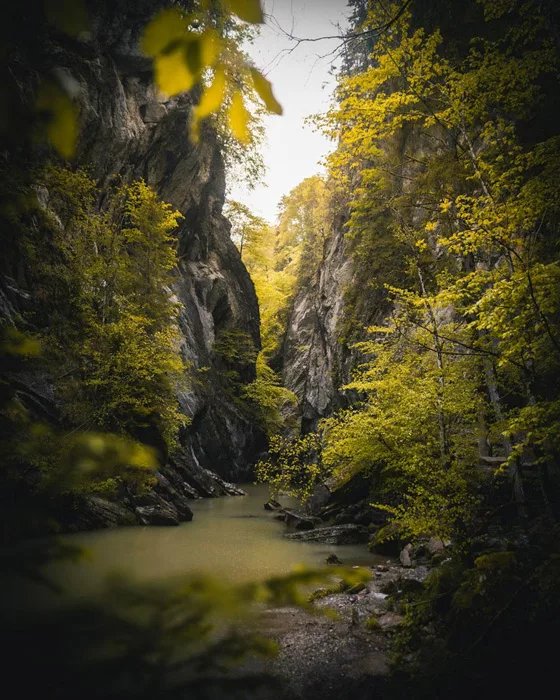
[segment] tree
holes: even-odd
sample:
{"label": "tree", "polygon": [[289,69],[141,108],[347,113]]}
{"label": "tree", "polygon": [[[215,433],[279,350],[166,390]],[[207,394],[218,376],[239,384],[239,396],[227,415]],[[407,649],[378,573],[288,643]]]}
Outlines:
{"label": "tree", "polygon": [[41,220],[42,237],[37,237],[35,227],[28,232],[23,244],[32,260],[31,273],[41,301],[35,315],[48,362],[57,378],[57,387],[67,418],[76,429],[102,430],[144,440],[164,452],[175,445],[178,428],[186,419],[179,411],[175,391],[186,369],[180,353],[177,319],[179,308],[170,291],[171,272],[176,264],[176,240],[173,234],[181,215],[166,204],[141,180],[108,192],[106,210],[97,209],[97,184],[83,171],[50,166],[38,174],[38,179],[49,191],[48,208],[37,207],[36,214]]}
{"label": "tree", "polygon": [[224,213],[231,223],[231,237],[238,249],[242,259],[244,259],[244,249],[247,258],[247,248],[252,261],[250,262],[255,263],[256,258],[260,256],[259,262],[265,264],[265,257],[264,247],[266,243],[264,239],[268,232],[268,226],[264,219],[253,214],[247,206],[237,201],[229,200],[226,204]]}
{"label": "tree", "polygon": [[[524,512],[523,470],[541,471],[541,497],[550,513],[558,470],[553,423],[557,405],[558,338],[555,331],[559,318],[557,287],[558,262],[554,223],[558,208],[558,138],[555,134],[536,142],[523,136],[522,124],[542,113],[542,83],[556,72],[558,59],[546,8],[527,1],[519,14],[513,14],[513,3],[483,3],[477,28],[487,22],[492,37],[471,35],[468,42],[448,28],[446,37],[397,3],[370,7],[364,28],[375,27],[398,15],[390,31],[378,36],[365,69],[340,78],[336,104],[320,122],[339,145],[330,160],[331,174],[351,205],[348,229],[359,270],[362,259],[375,260],[389,234],[402,252],[392,260],[400,264],[400,281],[385,280],[387,292],[394,299],[394,322],[403,354],[414,344],[435,355],[439,389],[437,397],[441,464],[454,462],[445,407],[446,386],[457,366],[467,359],[473,368],[480,362],[482,369],[476,376],[491,410],[483,410],[487,448],[491,454],[506,461],[521,516]],[[535,430],[535,415],[548,422],[542,431]],[[387,367],[388,376],[400,370]],[[523,468],[523,462],[540,466]]]}

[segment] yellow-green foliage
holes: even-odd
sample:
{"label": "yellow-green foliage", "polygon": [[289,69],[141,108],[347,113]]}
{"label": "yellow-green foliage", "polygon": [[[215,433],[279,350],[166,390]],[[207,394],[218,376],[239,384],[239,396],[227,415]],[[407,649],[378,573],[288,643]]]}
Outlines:
{"label": "yellow-green foliage", "polygon": [[[6,493],[20,489],[23,482],[30,498],[27,509],[18,507],[12,516],[5,513],[8,523],[18,531],[17,522],[26,525],[26,518],[38,517],[47,499],[65,492],[80,493],[102,492],[113,494],[119,484],[125,482],[138,491],[152,484],[152,473],[158,466],[156,451],[131,439],[108,433],[74,430],[64,432],[33,418],[7,375],[0,382],[2,397],[0,404],[0,449],[5,456],[2,474],[2,483]],[[3,367],[15,372],[39,367],[41,362],[41,346],[36,339],[11,327],[3,327],[0,354]],[[33,513],[34,503],[37,507],[38,514]],[[43,528],[48,525],[43,522],[38,525]]]}
{"label": "yellow-green foliage", "polygon": [[[259,303],[261,326],[262,351],[257,362],[257,378],[243,392],[243,396],[255,406],[257,420],[270,436],[278,433],[285,425],[284,415],[293,415],[297,400],[294,394],[280,386],[280,379],[267,364],[279,351],[291,302],[299,281],[313,276],[322,257],[324,243],[328,234],[328,197],[324,180],[317,175],[305,180],[282,200],[278,227],[276,231],[262,219],[256,216],[243,204],[233,201],[228,202],[225,212],[232,224],[232,237],[253,280]],[[221,338],[216,341],[215,351],[232,361],[234,353]]]}
{"label": "yellow-green foliage", "polygon": [[276,246],[276,264],[278,268],[291,273],[300,285],[312,280],[318,269],[319,264],[323,259],[325,243],[331,232],[330,213],[330,198],[325,178],[315,175],[305,179],[281,199],[278,223],[278,230]]}
{"label": "yellow-green foliage", "polygon": [[247,365],[256,362],[257,356],[257,351],[251,338],[247,332],[239,329],[225,330],[217,337],[214,343],[213,348],[214,353],[231,365]]}
{"label": "yellow-green foliage", "polygon": [[[478,437],[483,437],[495,454],[504,454],[520,509],[524,498],[519,463],[528,456],[550,475],[557,469],[560,353],[560,286],[556,223],[560,210],[558,137],[535,134],[533,141],[521,137],[517,125],[538,113],[543,82],[558,74],[558,56],[546,14],[537,2],[501,2],[500,24],[492,24],[492,41],[485,37],[484,18],[459,51],[450,51],[439,29],[428,31],[412,21],[412,13],[399,2],[369,5],[361,30],[368,30],[396,17],[389,32],[380,33],[361,69],[340,78],[336,104],[318,122],[339,144],[328,162],[338,197],[346,198],[350,206],[348,233],[353,242],[360,285],[354,292],[355,299],[382,281],[395,309],[387,327],[372,329],[374,339],[358,346],[369,360],[348,387],[366,396],[362,404],[325,422],[322,460],[326,469],[343,475],[365,470],[383,479],[385,492],[379,501],[408,533],[438,532],[443,536],[458,532],[476,511]],[[390,275],[384,270],[388,247],[396,251]],[[495,20],[495,3],[481,2],[488,20]],[[540,483],[545,508],[553,487]]]}
{"label": "yellow-green foliage", "polygon": [[26,423],[27,430],[19,433],[14,447],[17,460],[29,467],[36,468],[41,478],[36,494],[52,497],[69,492],[73,494],[86,493],[100,493],[113,496],[119,485],[125,484],[136,492],[144,491],[156,484],[152,474],[158,467],[157,453],[154,449],[130,439],[109,433],[78,432],[67,435],[54,431],[51,427],[38,423]]}
{"label": "yellow-green foliage", "polygon": [[258,357],[256,366],[257,376],[255,380],[244,388],[243,393],[244,397],[254,405],[258,423],[262,426],[269,437],[278,433],[286,426],[285,414],[293,416],[297,407],[297,398],[294,393],[282,386],[280,377],[267,365],[261,352]]}
{"label": "yellow-green foliage", "polygon": [[[255,66],[250,63],[241,49],[242,43],[253,35],[253,26],[263,22],[264,18],[259,0],[206,2],[199,0],[190,4],[188,12],[184,7],[174,6],[159,11],[144,28],[138,48],[153,61],[154,82],[160,91],[170,97],[200,87],[200,99],[192,111],[190,122],[190,136],[195,143],[199,137],[201,122],[216,114],[218,127],[234,152],[234,159],[246,162],[249,178],[254,179],[262,167],[254,147],[262,141],[260,115],[265,111],[282,115],[282,107],[274,96],[271,84]],[[67,85],[55,77],[42,76],[35,107],[44,136],[63,158],[73,159],[78,136],[77,110]],[[79,0],[69,3],[65,0],[49,0],[45,5],[46,20],[60,32],[74,37],[87,30],[91,23],[85,1]],[[231,137],[243,147],[232,145]]]}
{"label": "yellow-green foliage", "polygon": [[308,597],[309,602],[314,602],[322,599],[330,595],[341,594],[346,592],[350,589],[351,585],[347,580],[339,580],[328,586],[319,588],[312,592]]}
{"label": "yellow-green foliage", "polygon": [[163,438],[168,448],[174,447],[179,425],[186,420],[179,411],[175,393],[176,383],[181,381],[185,367],[180,354],[177,322],[178,306],[169,292],[170,273],[176,262],[174,230],[181,215],[159,199],[147,185],[141,181],[107,191],[105,208],[99,211],[96,200],[99,194],[95,182],[84,172],[48,166],[36,178],[48,191],[47,209],[38,208],[41,236],[32,231],[26,236],[25,245],[38,293],[37,323],[45,313],[49,315],[49,324],[41,332],[46,355],[50,362],[65,413],[71,424],[82,429],[107,430],[125,435],[157,440],[154,430]]}
{"label": "yellow-green foliage", "polygon": [[324,179],[319,176],[312,176],[304,180],[281,200],[278,225],[275,229],[262,219],[252,214],[246,206],[234,201],[228,203],[225,212],[232,223],[232,237],[253,280],[259,303],[263,354],[268,361],[278,352],[283,337],[287,315],[294,295],[300,284],[307,283],[316,273],[323,254],[323,247],[330,232],[329,193]]}
{"label": "yellow-green foliage", "polygon": [[235,201],[228,201],[224,212],[232,224],[231,236],[254,283],[259,305],[262,347],[264,356],[268,359],[278,350],[284,327],[284,315],[293,291],[295,280],[292,276],[285,274],[283,270],[277,269],[276,258],[276,231],[265,220],[256,216],[244,205]]}
{"label": "yellow-green foliage", "polygon": [[[95,693],[102,697],[141,696],[148,689],[158,698],[174,696],[211,697],[217,693],[229,695],[236,686],[245,698],[260,692],[262,683],[269,692],[270,677],[240,664],[255,656],[267,658],[275,656],[279,646],[271,637],[267,610],[291,605],[311,613],[332,617],[332,610],[312,606],[307,599],[309,587],[329,580],[333,574],[351,586],[370,578],[367,569],[340,568],[335,569],[298,569],[283,575],[252,583],[235,586],[216,578],[195,574],[166,585],[138,586],[116,576],[103,595],[78,610],[64,606],[56,617],[51,616],[39,626],[35,615],[31,624],[28,617],[18,621],[19,632],[28,638],[33,658],[49,661],[40,682],[55,683],[57,678],[65,678],[64,688],[73,695],[83,691],[84,679],[95,679]],[[14,566],[16,561],[5,556],[2,563]],[[28,566],[26,573],[30,577],[32,569]]]}
{"label": "yellow-green foliage", "polygon": [[364,365],[349,387],[367,395],[369,399],[356,409],[342,412],[322,423],[324,439],[322,459],[326,469],[336,477],[344,479],[359,471],[369,472],[385,484],[386,494],[401,501],[399,505],[388,509],[402,528],[410,534],[437,533],[443,538],[451,534],[458,522],[464,524],[469,517],[475,502],[472,494],[476,479],[476,443],[474,437],[480,401],[477,392],[477,368],[462,358],[446,359],[441,367],[429,332],[413,331],[405,343],[392,329],[391,333],[377,333],[377,338],[362,345],[362,350],[376,359]]}
{"label": "yellow-green foliage", "polygon": [[294,439],[273,436],[270,441],[269,454],[268,458],[257,463],[255,470],[257,481],[270,484],[272,494],[280,494],[284,493],[296,496],[304,502],[312,495],[314,487],[328,476],[327,472],[321,459],[321,438],[319,434],[311,433]]}

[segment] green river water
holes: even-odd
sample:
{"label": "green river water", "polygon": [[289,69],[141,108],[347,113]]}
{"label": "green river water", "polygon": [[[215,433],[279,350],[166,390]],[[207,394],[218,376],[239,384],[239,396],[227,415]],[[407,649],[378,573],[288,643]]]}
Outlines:
{"label": "green river water", "polygon": [[[74,545],[82,550],[83,556],[77,561],[54,561],[43,569],[48,578],[62,588],[64,594],[49,592],[44,586],[11,579],[0,583],[1,594],[13,601],[10,607],[15,617],[22,612],[101,596],[115,575],[140,584],[171,584],[192,573],[213,574],[223,582],[236,584],[288,573],[296,566],[321,567],[330,553],[335,553],[345,565],[374,565],[386,558],[369,553],[365,545],[332,545],[294,541],[283,537],[287,526],[274,518],[274,513],[264,510],[263,506],[270,496],[267,485],[242,485],[247,495],[196,500],[189,503],[194,515],[192,521],[176,527],[138,526],[63,535],[58,538],[62,544]],[[283,498],[282,503],[287,507],[298,506],[294,500]]]}
{"label": "green river water", "polygon": [[[248,495],[191,501],[190,506],[194,513],[194,519],[177,527],[130,527],[66,535],[61,541],[83,547],[87,556],[78,563],[70,562],[53,566],[51,573],[73,595],[89,595],[98,593],[108,575],[119,573],[142,583],[164,581],[194,572],[213,574],[234,583],[260,579],[289,572],[294,566],[303,565],[312,567],[324,565],[326,556],[334,552],[347,565],[372,565],[381,559],[369,553],[365,545],[328,545],[295,541],[284,538],[285,524],[274,519],[274,514],[264,510],[263,505],[270,498],[267,485],[242,485]],[[285,498],[282,505],[293,506],[294,502]]]}

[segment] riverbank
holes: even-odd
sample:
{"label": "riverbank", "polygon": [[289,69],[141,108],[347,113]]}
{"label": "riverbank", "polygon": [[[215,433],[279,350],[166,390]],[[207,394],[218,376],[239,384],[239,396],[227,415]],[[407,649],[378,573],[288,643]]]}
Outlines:
{"label": "riverbank", "polygon": [[292,521],[297,503],[283,498],[284,512],[292,516],[289,523],[279,519],[279,512],[263,508],[268,496],[267,486],[247,485],[243,497],[199,500],[192,503],[194,520],[177,528],[160,527],[124,528],[64,536],[61,541],[84,549],[89,556],[80,562],[58,562],[51,567],[57,581],[64,584],[69,603],[87,604],[96,600],[105,608],[102,584],[111,581],[109,574],[121,573],[132,583],[142,584],[140,590],[165,582],[168,588],[180,583],[181,577],[210,575],[227,592],[228,586],[289,574],[298,564],[313,570],[328,563],[368,569],[372,576],[366,582],[346,590],[338,587],[336,573],[313,596],[315,613],[291,607],[264,609],[238,630],[243,636],[255,628],[258,635],[278,643],[278,656],[265,660],[254,658],[240,666],[227,671],[227,694],[215,697],[244,700],[248,695],[237,695],[229,679],[242,676],[256,692],[251,699],[338,700],[383,697],[383,688],[388,681],[390,640],[405,620],[391,608],[389,593],[397,593],[407,580],[423,581],[429,572],[427,566],[411,561],[405,546],[400,561],[369,552],[363,538],[367,528],[353,524],[330,525],[319,520],[311,530],[297,530]]}
{"label": "riverbank", "polygon": [[422,582],[428,575],[428,567],[407,568],[388,560],[371,568],[372,578],[360,589],[322,595],[328,589],[319,589],[319,597],[313,602],[314,613],[290,607],[270,609],[262,612],[256,625],[257,631],[278,643],[278,653],[274,658],[262,661],[254,659],[243,665],[239,672],[253,681],[268,675],[269,680],[250,696],[258,700],[276,699],[311,700],[370,700],[384,697],[389,675],[391,638],[404,622],[404,618],[391,610],[387,590],[397,590],[411,581]]}

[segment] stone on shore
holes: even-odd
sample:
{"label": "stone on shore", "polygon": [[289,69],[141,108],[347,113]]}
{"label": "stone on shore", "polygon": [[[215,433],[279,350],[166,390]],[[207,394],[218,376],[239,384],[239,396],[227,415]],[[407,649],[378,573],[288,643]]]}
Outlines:
{"label": "stone on shore", "polygon": [[355,544],[367,541],[369,534],[367,528],[358,525],[350,524],[321,527],[302,532],[289,533],[284,535],[288,539],[337,545],[342,544]]}

